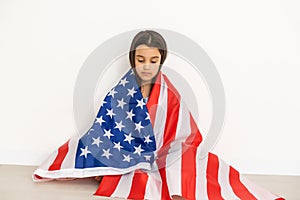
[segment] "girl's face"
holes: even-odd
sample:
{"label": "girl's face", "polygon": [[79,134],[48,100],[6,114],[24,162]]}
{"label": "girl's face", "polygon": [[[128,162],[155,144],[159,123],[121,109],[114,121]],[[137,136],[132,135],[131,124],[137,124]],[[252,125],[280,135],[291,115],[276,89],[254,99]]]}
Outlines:
{"label": "girl's face", "polygon": [[161,55],[158,49],[158,48],[153,47],[149,47],[146,45],[140,45],[136,48],[135,55],[135,68],[138,75],[141,79],[143,84],[151,83],[151,81],[155,76],[158,72],[161,59]]}

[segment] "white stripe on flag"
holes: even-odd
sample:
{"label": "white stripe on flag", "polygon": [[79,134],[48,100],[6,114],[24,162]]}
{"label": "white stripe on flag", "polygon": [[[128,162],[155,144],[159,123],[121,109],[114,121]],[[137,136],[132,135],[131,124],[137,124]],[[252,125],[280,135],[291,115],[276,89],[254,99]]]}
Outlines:
{"label": "white stripe on flag", "polygon": [[230,171],[229,165],[225,163],[222,159],[217,159],[219,160],[219,164],[218,179],[221,189],[221,195],[224,199],[233,200],[237,200],[239,199],[235,194],[232,189],[231,184],[230,186],[229,173],[229,169]]}
{"label": "white stripe on flag", "polygon": [[145,197],[143,198],[151,200],[154,199],[161,199],[162,189],[162,181],[161,177],[159,173],[159,171],[148,172],[148,181],[146,186]]}
{"label": "white stripe on flag", "polygon": [[181,174],[182,160],[182,154],[185,152],[182,152],[182,144],[190,134],[191,132],[190,122],[189,113],[184,103],[182,97],[180,100],[180,104],[178,120],[175,139],[176,142],[172,142],[170,146],[169,153],[167,156],[166,164],[166,168],[167,184],[169,188],[170,195],[182,195],[182,182],[181,178],[182,178]]}
{"label": "white stripe on flag", "polygon": [[200,154],[202,147],[201,143],[199,147],[198,146],[196,161],[197,170],[196,187],[196,199],[199,200],[208,200],[207,187],[207,179],[206,174],[208,158],[208,155],[201,159],[200,158]]}
{"label": "white stripe on flag", "polygon": [[40,165],[38,169],[36,169],[32,175],[32,180],[35,182],[41,182],[51,180],[53,180],[48,178],[43,179],[39,179],[36,177],[34,176],[38,174],[38,171],[42,170],[43,171],[48,171],[48,169],[50,166],[54,161],[57,156],[58,152],[58,150],[55,151]]}
{"label": "white stripe on flag", "polygon": [[166,162],[166,176],[167,184],[169,189],[170,195],[181,195],[181,153],[181,149],[182,149],[180,144],[177,144],[177,151],[173,152],[168,154]]}
{"label": "white stripe on flag", "polygon": [[58,153],[58,150],[56,150],[42,163],[39,167],[39,169],[43,170],[48,171],[48,169],[52,164],[56,158]]}
{"label": "white stripe on flag", "polygon": [[133,178],[134,174],[134,171],[123,175],[122,175],[120,180],[112,195],[111,195],[112,197],[125,198],[125,200],[128,196],[130,192]]}
{"label": "white stripe on flag", "polygon": [[167,92],[167,88],[168,88],[162,76],[161,80],[160,93],[158,101],[158,105],[153,105],[156,106],[157,106],[157,108],[154,126],[153,130],[154,132],[154,138],[155,136],[157,150],[161,148],[163,144],[163,138],[167,113],[167,103],[168,99],[167,97],[168,93]]}

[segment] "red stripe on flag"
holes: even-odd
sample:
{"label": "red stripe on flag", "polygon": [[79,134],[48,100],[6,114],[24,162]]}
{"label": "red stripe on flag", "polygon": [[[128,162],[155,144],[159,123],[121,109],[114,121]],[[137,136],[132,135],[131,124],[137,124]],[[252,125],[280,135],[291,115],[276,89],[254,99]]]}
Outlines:
{"label": "red stripe on flag", "polygon": [[140,170],[136,170],[133,177],[131,189],[128,197],[126,198],[129,199],[144,199],[148,177],[147,173],[143,172]]}
{"label": "red stripe on flag", "polygon": [[[182,157],[181,177],[181,180],[182,196],[187,199],[192,200],[196,199],[196,156],[197,148],[192,146],[190,146],[183,152]],[[182,149],[186,148],[184,144],[183,143],[182,148]]]}
{"label": "red stripe on flag", "polygon": [[180,103],[180,95],[176,89],[168,79],[164,74],[164,79],[167,84],[168,89],[167,90],[168,94],[167,107],[167,113],[165,125],[164,135],[163,148],[169,149],[171,143],[175,138],[177,127],[178,119],[179,115]]}
{"label": "red stripe on flag", "polygon": [[34,174],[34,178],[37,179],[42,179],[44,178],[38,175]]}
{"label": "red stripe on flag", "polygon": [[110,197],[113,193],[118,185],[122,175],[105,175],[107,176],[103,176],[103,178],[97,190],[94,194],[95,195],[101,196],[105,196]]}
{"label": "red stripe on flag", "polygon": [[190,124],[191,132],[187,139],[186,138],[185,144],[182,145],[182,165],[181,169],[182,189],[182,196],[188,199],[196,199],[196,175],[197,177],[196,170],[196,160],[197,148],[201,142],[202,140],[202,136],[190,112]]}
{"label": "red stripe on flag", "polygon": [[237,196],[242,199],[249,200],[256,200],[256,199],[249,191],[245,186],[240,180],[240,177],[239,172],[232,167],[230,165],[229,177],[229,181],[233,191],[236,195]]}
{"label": "red stripe on flag", "polygon": [[190,115],[190,122],[191,132],[189,136],[188,137],[185,142],[186,144],[198,147],[199,145],[202,141],[202,136],[193,118],[191,113],[189,113]]}
{"label": "red stripe on flag", "polygon": [[154,123],[155,121],[157,108],[159,96],[160,95],[161,81],[161,72],[158,73],[156,80],[149,96],[148,102],[147,102],[146,106],[148,110],[150,116],[152,127],[154,127]]}
{"label": "red stripe on flag", "polygon": [[54,161],[50,166],[48,169],[49,171],[58,170],[61,168],[62,163],[68,152],[69,148],[68,144],[70,140],[69,140],[58,149],[58,153]]}
{"label": "red stripe on flag", "polygon": [[211,200],[223,200],[223,198],[221,195],[221,188],[218,181],[218,177],[219,161],[217,156],[211,153],[209,153],[208,158],[207,169],[206,173],[207,181],[207,188],[208,198]]}
{"label": "red stripe on flag", "polygon": [[160,167],[159,171],[161,178],[162,182],[161,195],[161,199],[166,200],[171,200],[167,184],[166,175],[166,171],[165,167],[161,168]]}

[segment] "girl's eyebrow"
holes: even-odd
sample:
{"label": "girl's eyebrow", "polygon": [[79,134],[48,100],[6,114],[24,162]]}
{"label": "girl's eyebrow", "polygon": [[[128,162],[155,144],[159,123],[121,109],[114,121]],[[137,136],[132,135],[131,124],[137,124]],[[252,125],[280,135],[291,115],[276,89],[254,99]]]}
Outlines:
{"label": "girl's eyebrow", "polygon": [[[151,57],[151,59],[158,59],[160,57],[158,56],[155,56]],[[136,55],[136,57],[140,57],[144,58],[144,56],[140,55]]]}

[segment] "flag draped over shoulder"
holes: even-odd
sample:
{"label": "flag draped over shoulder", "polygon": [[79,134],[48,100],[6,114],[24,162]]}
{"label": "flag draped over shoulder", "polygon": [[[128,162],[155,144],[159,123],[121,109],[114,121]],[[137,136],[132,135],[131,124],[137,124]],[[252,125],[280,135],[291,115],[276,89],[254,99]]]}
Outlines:
{"label": "flag draped over shoulder", "polygon": [[104,176],[97,190],[94,195],[132,199],[172,199],[172,195],[178,195],[190,200],[195,199],[207,199],[211,200],[228,199],[240,199],[244,200],[261,199],[269,200],[284,199],[254,184],[240,175],[239,172],[212,153],[208,153],[206,157],[199,159],[201,148],[202,136],[190,112],[177,90],[164,74],[159,72],[147,103],[143,97],[136,81],[134,72],[131,68],[121,79],[117,85],[106,95],[92,126],[81,138],[75,135],[50,156],[33,174],[34,181],[40,181],[69,178],[79,178],[95,176]]}

